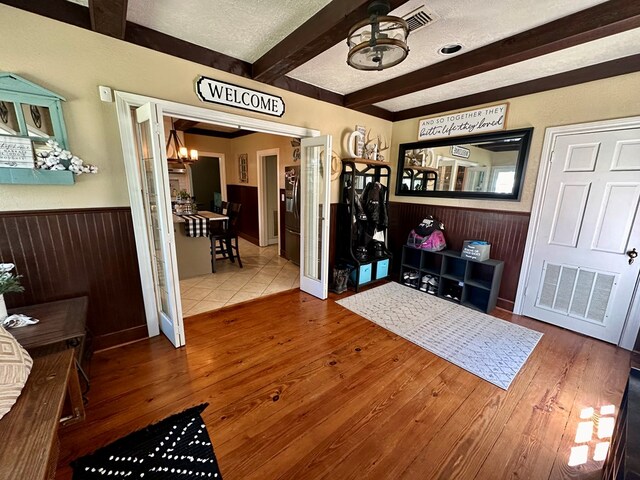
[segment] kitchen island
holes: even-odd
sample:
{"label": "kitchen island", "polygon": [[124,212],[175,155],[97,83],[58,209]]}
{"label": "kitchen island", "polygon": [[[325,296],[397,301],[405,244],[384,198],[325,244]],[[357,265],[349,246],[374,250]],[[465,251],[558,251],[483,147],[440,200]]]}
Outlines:
{"label": "kitchen island", "polygon": [[[211,264],[210,241],[208,237],[190,237],[186,235],[185,228],[185,219],[178,215],[174,214],[173,219],[179,279],[181,280],[211,273]],[[207,211],[200,211],[196,214],[208,218],[210,222],[224,221],[229,220],[227,216]]]}

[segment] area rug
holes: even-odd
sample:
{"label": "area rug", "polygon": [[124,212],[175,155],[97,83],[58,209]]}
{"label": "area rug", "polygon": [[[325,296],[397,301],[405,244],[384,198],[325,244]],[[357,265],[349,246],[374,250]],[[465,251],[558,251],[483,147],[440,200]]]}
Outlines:
{"label": "area rug", "polygon": [[522,367],[542,336],[539,332],[502,320],[454,303],[396,283],[389,283],[337,301],[340,305],[493,384],[506,390]]}
{"label": "area rug", "polygon": [[113,478],[155,480],[182,479],[218,479],[222,478],[208,433],[201,415],[207,404],[202,404],[167,418],[159,422],[120,439],[88,456],[82,457],[71,463],[74,470],[73,480],[88,480]]}

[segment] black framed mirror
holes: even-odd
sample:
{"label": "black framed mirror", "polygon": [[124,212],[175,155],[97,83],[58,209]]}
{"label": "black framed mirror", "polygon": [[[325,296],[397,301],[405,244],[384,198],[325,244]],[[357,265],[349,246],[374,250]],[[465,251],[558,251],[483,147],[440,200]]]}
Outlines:
{"label": "black framed mirror", "polygon": [[515,200],[520,198],[524,174],[533,128],[523,129],[476,135],[415,142],[400,144],[396,186],[396,196],[407,196],[492,199]]}

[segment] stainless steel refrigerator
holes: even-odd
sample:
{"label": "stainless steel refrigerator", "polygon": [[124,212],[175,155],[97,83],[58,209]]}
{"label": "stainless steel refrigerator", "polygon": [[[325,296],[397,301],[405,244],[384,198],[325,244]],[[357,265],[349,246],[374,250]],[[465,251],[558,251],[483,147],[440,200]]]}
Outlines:
{"label": "stainless steel refrigerator", "polygon": [[285,252],[288,259],[299,266],[300,258],[300,181],[299,177],[300,173],[300,166],[289,166],[285,168]]}

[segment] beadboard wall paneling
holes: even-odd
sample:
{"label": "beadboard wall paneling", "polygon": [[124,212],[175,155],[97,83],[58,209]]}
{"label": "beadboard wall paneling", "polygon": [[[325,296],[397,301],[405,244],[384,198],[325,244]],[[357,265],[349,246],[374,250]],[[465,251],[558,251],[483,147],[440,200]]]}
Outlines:
{"label": "beadboard wall paneling", "polygon": [[254,186],[230,184],[227,187],[227,198],[229,202],[239,203],[242,205],[239,216],[237,225],[239,236],[259,246],[258,188]]}
{"label": "beadboard wall paneling", "polygon": [[409,231],[419,224],[422,219],[428,215],[433,215],[445,224],[445,234],[448,248],[461,251],[464,240],[473,239],[487,240],[491,243],[491,257],[505,262],[498,302],[499,307],[512,311],[515,299],[530,217],[529,213],[472,209],[397,202],[390,202],[389,245],[394,254],[394,265],[397,269],[401,253],[401,247],[405,244]]}
{"label": "beadboard wall paneling", "polygon": [[147,336],[145,315],[130,208],[118,208],[16,212],[0,213],[0,261],[15,263],[18,273],[25,277],[21,280],[26,292],[4,295],[9,308],[85,295],[89,297],[88,326],[94,337],[94,345],[97,350]]}

